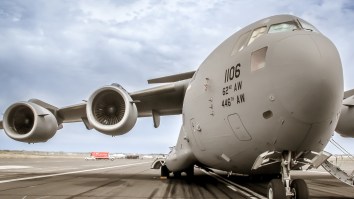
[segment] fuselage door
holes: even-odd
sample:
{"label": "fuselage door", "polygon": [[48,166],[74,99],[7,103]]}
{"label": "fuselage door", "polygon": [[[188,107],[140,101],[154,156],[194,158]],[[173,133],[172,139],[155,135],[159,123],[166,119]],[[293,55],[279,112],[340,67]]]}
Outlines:
{"label": "fuselage door", "polygon": [[250,141],[252,138],[245,128],[241,120],[240,116],[236,113],[232,114],[227,117],[229,125],[233,132],[237,138],[238,140],[243,141]]}

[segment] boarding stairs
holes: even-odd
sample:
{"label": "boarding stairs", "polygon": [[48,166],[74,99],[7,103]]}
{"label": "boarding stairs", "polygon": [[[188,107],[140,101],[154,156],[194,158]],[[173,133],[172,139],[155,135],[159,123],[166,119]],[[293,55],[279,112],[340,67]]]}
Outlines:
{"label": "boarding stairs", "polygon": [[[354,187],[354,171],[350,174],[349,174],[341,169],[339,166],[333,164],[327,160],[325,160],[321,165],[323,168],[333,176],[346,184],[350,185],[350,186]],[[354,156],[352,155],[346,150],[338,143],[333,139],[331,139],[330,142],[336,147],[343,153],[344,153],[346,158],[349,160],[354,160]]]}

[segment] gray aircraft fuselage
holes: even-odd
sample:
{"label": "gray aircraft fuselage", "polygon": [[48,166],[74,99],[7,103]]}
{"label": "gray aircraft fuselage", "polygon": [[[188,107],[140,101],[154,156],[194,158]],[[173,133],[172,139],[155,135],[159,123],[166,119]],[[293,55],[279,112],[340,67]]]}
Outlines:
{"label": "gray aircraft fuselage", "polygon": [[[286,15],[280,15],[258,21],[242,29],[231,36],[213,51],[201,65],[193,77],[186,91],[182,111],[183,123],[177,144],[166,160],[167,167],[172,171],[197,163],[217,169],[242,173],[251,173],[252,166],[258,156],[265,151],[314,151],[318,152],[322,151],[330,139],[337,124],[343,97],[343,78],[341,62],[336,48],[330,40],[305,21],[294,16]],[[267,167],[263,172],[275,173],[279,172],[279,167]]]}

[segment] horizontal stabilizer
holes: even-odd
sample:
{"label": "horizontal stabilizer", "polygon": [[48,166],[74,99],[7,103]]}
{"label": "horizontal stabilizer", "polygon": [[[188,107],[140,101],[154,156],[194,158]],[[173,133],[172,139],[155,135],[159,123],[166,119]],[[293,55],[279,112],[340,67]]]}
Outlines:
{"label": "horizontal stabilizer", "polygon": [[195,72],[196,71],[193,71],[189,72],[178,74],[162,77],[157,78],[148,80],[149,85],[150,84],[159,83],[169,83],[184,80],[192,78]]}

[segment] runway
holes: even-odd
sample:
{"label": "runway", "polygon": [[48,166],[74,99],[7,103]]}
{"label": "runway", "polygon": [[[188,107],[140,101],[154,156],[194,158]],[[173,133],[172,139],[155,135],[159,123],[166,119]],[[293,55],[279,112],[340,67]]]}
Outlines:
{"label": "runway", "polygon": [[[229,184],[217,178],[207,174],[197,168],[195,170],[195,177],[190,179],[186,177],[165,179],[160,179],[160,171],[150,169],[151,160],[114,160],[86,161],[82,159],[74,158],[69,159],[61,158],[43,158],[29,159],[18,158],[14,159],[0,159],[0,199],[55,199],[108,198],[112,199],[135,198],[252,198],[260,198],[265,196],[267,183],[249,181],[239,177],[233,176],[229,178],[225,176],[221,177],[235,184]],[[308,184],[311,198],[331,199],[350,198],[354,198],[354,188],[346,185],[340,182],[329,175],[320,171],[318,172],[296,172],[292,176],[304,178]],[[237,185],[251,190],[251,193],[244,193]],[[252,191],[256,194],[252,196]]]}

